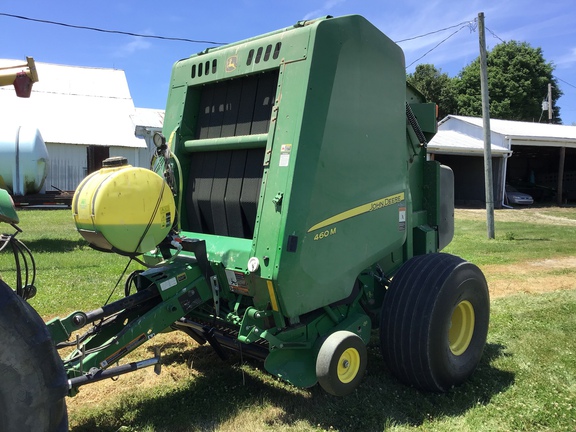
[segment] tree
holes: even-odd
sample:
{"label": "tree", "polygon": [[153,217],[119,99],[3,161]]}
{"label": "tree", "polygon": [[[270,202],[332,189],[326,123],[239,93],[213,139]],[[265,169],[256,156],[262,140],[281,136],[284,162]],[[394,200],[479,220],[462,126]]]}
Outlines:
{"label": "tree", "polygon": [[[553,75],[554,65],[545,61],[541,48],[533,48],[526,42],[509,41],[496,45],[492,51],[487,54],[488,83],[490,106],[490,114],[492,118],[533,122],[539,120],[542,115],[542,102],[547,98],[548,84],[552,83],[553,117],[553,123],[561,123],[560,112],[556,102],[562,94]],[[461,71],[455,83],[457,90],[457,112],[462,115],[477,116],[482,116],[480,81],[480,63],[478,58]]]}
{"label": "tree", "polygon": [[446,115],[455,113],[457,107],[456,90],[453,84],[453,79],[431,64],[422,64],[417,66],[414,73],[407,75],[407,81],[419,90],[429,102],[434,102],[438,104],[438,109],[439,119],[443,119]]}

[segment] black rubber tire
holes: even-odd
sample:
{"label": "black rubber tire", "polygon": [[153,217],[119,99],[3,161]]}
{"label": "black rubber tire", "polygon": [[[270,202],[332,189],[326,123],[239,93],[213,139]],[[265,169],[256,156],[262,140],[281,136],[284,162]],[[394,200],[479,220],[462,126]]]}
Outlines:
{"label": "black rubber tire", "polygon": [[340,330],[331,334],[324,340],[321,346],[317,357],[316,366],[316,376],[321,387],[328,393],[337,396],[344,396],[349,394],[355,390],[361,382],[366,369],[367,359],[367,349],[362,339],[357,335],[349,331]]}
{"label": "black rubber tire", "polygon": [[58,356],[44,322],[32,307],[14,293],[10,287],[0,280],[0,428],[2,432],[26,432],[30,431],[51,432],[69,431],[65,397],[68,391],[66,375],[61,360]]}
{"label": "black rubber tire", "polygon": [[[475,370],[481,358],[488,332],[490,307],[488,287],[483,274],[478,267],[456,256],[441,253],[414,257],[406,262],[395,275],[384,299],[381,316],[380,341],[382,356],[394,375],[403,382],[423,390],[436,391],[445,391],[465,381]],[[452,332],[457,331],[461,326],[465,331],[465,342],[459,341],[451,331],[453,318],[457,324]],[[468,314],[468,321],[457,320],[461,310]],[[457,325],[463,322],[469,325]]]}

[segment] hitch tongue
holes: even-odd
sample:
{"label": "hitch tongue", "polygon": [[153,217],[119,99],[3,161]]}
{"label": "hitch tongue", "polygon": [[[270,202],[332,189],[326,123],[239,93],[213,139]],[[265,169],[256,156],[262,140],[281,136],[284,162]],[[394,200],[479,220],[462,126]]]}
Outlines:
{"label": "hitch tongue", "polygon": [[68,384],[69,390],[71,390],[87,384],[97,382],[109,378],[113,378],[148,367],[154,366],[154,372],[158,375],[161,371],[161,365],[160,350],[155,347],[155,357],[149,359],[136,362],[132,362],[125,365],[103,369],[93,368],[87,373],[81,376],[75,377],[68,380]]}
{"label": "hitch tongue", "polygon": [[154,347],[154,351],[155,355],[154,359],[157,359],[157,363],[154,366],[154,371],[156,375],[160,375],[161,371],[161,363],[160,350],[158,347]]}

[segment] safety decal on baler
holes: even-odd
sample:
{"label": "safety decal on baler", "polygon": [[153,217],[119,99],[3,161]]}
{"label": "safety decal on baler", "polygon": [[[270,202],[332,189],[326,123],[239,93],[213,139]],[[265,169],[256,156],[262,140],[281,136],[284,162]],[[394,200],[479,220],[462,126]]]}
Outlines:
{"label": "safety decal on baler", "polygon": [[115,352],[108,357],[100,363],[100,367],[103,369],[107,368],[110,365],[117,362],[117,361],[153,336],[149,337],[145,334],[141,334],[126,345]]}
{"label": "safety decal on baler", "polygon": [[281,167],[285,167],[289,166],[289,163],[292,145],[290,144],[283,144],[281,147],[281,152],[279,162],[279,166]]}
{"label": "safety decal on baler", "polygon": [[[399,204],[403,203],[405,196],[404,191],[390,196],[373,201],[351,209],[345,211],[329,218],[311,227],[308,231],[308,233],[348,219],[357,216],[387,207],[395,204]],[[405,225],[405,207],[399,207],[404,209],[404,227]]]}
{"label": "safety decal on baler", "polygon": [[234,271],[226,269],[225,271],[230,289],[232,291],[241,294],[248,294],[249,290],[248,289],[248,284],[244,273],[239,271]]}
{"label": "safety decal on baler", "polygon": [[160,287],[162,291],[166,291],[167,289],[171,288],[176,285],[177,285],[177,281],[175,277],[173,277],[169,279],[160,283]]}
{"label": "safety decal on baler", "polygon": [[399,231],[405,231],[406,227],[406,208],[405,206],[401,206],[400,208],[399,206],[399,228],[398,226]]}

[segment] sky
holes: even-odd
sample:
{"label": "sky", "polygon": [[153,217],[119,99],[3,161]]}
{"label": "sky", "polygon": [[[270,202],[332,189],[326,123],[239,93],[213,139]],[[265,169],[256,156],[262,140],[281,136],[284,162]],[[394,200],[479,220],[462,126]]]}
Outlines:
{"label": "sky", "polygon": [[[453,78],[479,55],[479,39],[476,21],[479,13],[485,13],[486,44],[488,51],[502,41],[517,40],[542,49],[545,60],[555,66],[554,74],[564,95],[558,100],[563,124],[576,125],[576,30],[573,0],[546,2],[531,0],[404,0],[400,1],[354,0],[235,0],[189,1],[173,0],[168,2],[107,0],[93,1],[0,0],[0,13],[81,26],[139,34],[215,42],[233,42],[290,26],[301,20],[325,16],[362,15],[404,49],[408,74],[419,64],[430,63]],[[216,45],[203,42],[197,43],[149,38],[72,28],[0,15],[0,59],[23,59],[31,55],[37,62],[120,69],[125,72],[135,107],[164,109],[172,65],[176,61]],[[400,41],[426,35],[404,42]]]}

